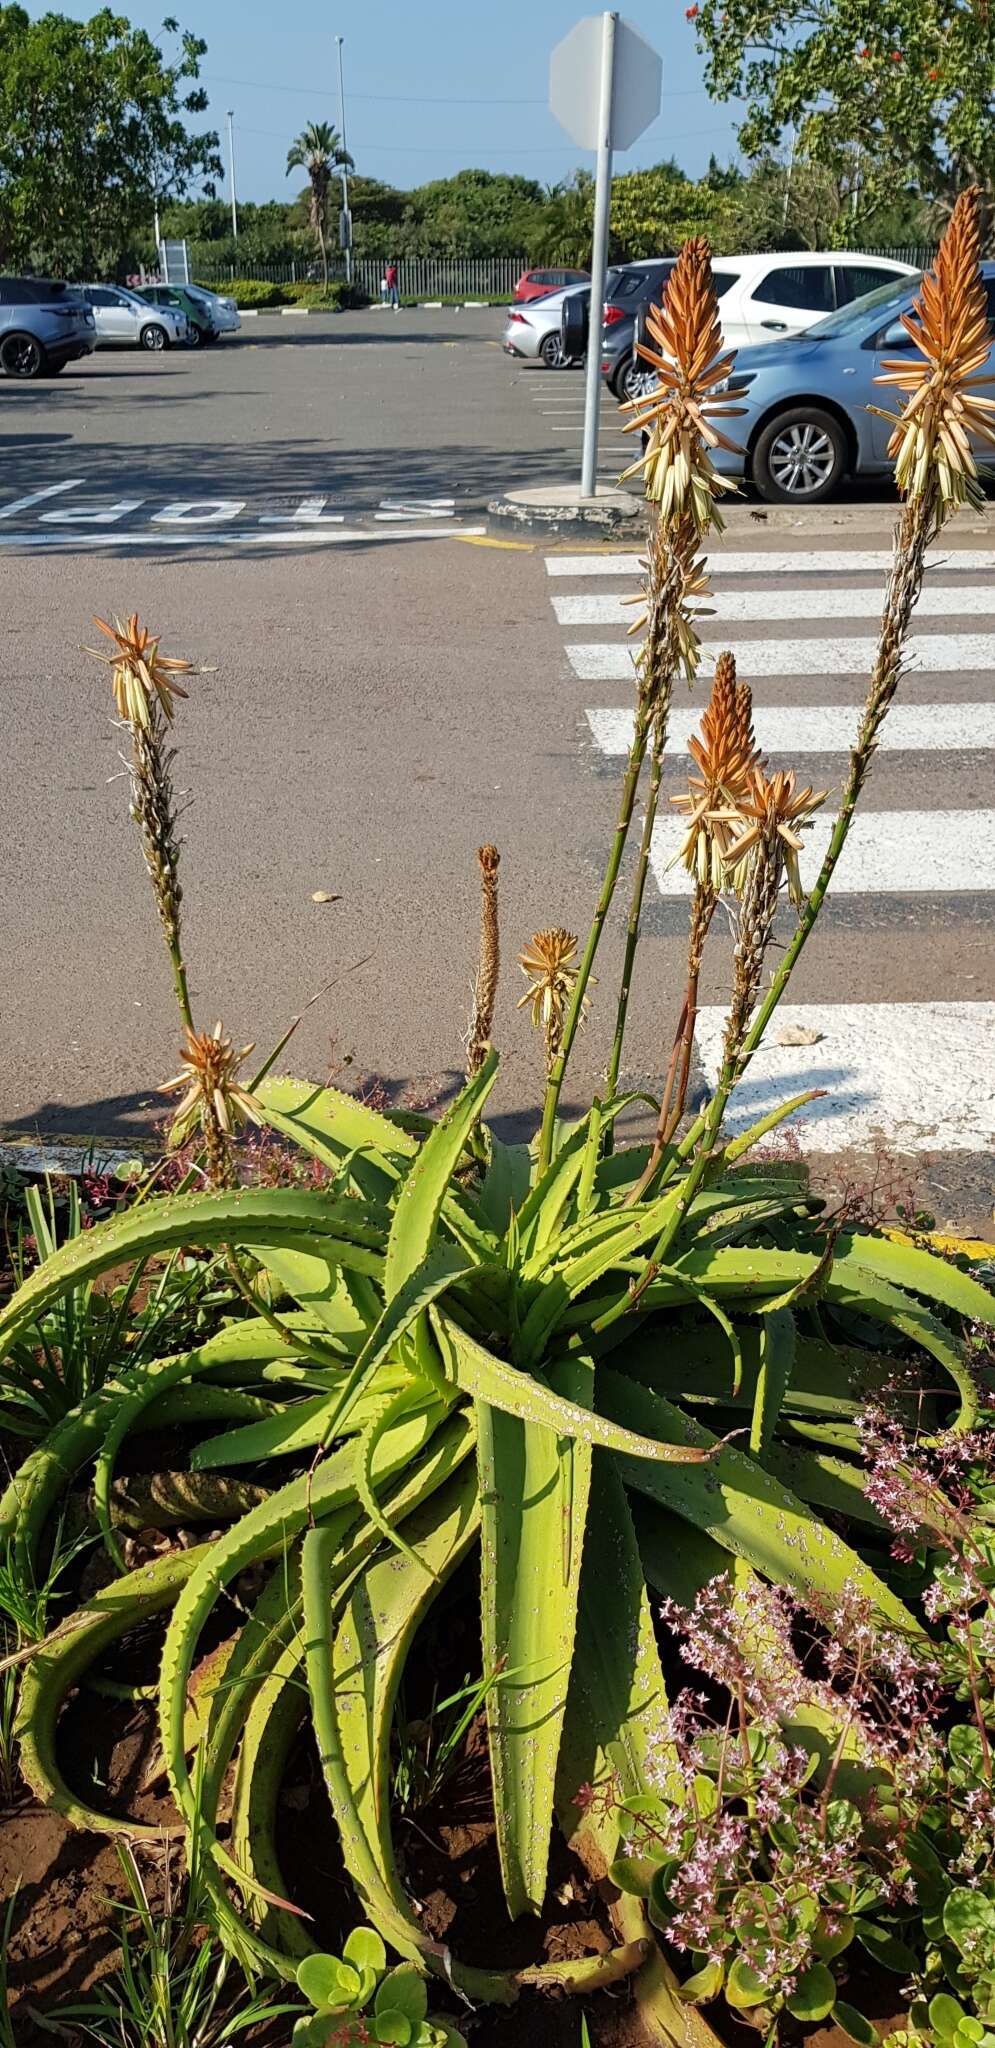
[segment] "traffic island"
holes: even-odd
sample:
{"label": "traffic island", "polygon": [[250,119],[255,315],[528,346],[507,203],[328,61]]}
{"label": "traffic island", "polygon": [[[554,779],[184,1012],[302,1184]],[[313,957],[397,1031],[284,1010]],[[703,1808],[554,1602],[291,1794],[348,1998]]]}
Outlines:
{"label": "traffic island", "polygon": [[566,537],[640,539],[645,531],[645,508],[642,499],[615,487],[599,490],[595,498],[584,496],[577,485],[532,486],[506,493],[487,504],[488,528],[500,535],[532,535],[548,539]]}

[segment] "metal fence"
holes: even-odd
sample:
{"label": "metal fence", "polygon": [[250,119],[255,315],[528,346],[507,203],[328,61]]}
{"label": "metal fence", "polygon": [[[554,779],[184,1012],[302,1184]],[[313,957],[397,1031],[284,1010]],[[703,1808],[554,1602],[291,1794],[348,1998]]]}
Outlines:
{"label": "metal fence", "polygon": [[[466,298],[510,295],[528,260],[523,256],[487,258],[464,256],[399,259],[399,280],[402,296],[419,298],[450,297]],[[316,264],[304,261],[268,265],[253,262],[221,264],[192,259],[193,274],[204,283],[222,284],[246,275],[269,283],[297,284],[315,276]],[[936,245],[910,245],[899,247],[869,247],[855,253],[890,257],[924,268],[934,259]],[[354,259],[354,279],[371,298],[377,299],[385,266],[384,258],[366,257]],[[345,275],[342,259],[337,257],[329,263],[330,278],[341,279]]]}
{"label": "metal fence", "polygon": [[[423,298],[454,296],[464,298],[510,295],[526,263],[525,257],[428,257],[399,259],[399,284],[402,295]],[[269,265],[252,262],[219,264],[203,258],[192,264],[197,278],[207,283],[226,283],[237,277],[248,276],[271,283],[290,284],[303,282],[315,275],[316,264],[301,261]],[[353,271],[355,282],[373,298],[378,298],[385,267],[385,258],[354,258]],[[337,258],[329,262],[329,277],[340,280],[345,274],[343,261]]]}

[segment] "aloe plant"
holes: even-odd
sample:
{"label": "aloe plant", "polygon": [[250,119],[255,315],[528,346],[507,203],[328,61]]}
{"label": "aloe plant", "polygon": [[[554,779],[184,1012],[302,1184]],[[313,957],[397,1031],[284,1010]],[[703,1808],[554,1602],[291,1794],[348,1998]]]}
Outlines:
{"label": "aloe plant", "polygon": [[[102,1536],[118,1564],[113,1477],[123,1444],[152,1425],[188,1414],[204,1431],[190,1459],[189,1487],[294,1458],[297,1470],[247,1511],[234,1483],[231,1527],[220,1539],[119,1577],[58,1631],[25,1668],[20,1725],[22,1768],[37,1792],[82,1825],[135,1830],[91,1809],[62,1780],[56,1742],[59,1705],[95,1659],[149,1615],[171,1609],[159,1677],[162,1746],[187,1836],[205,1861],[222,1930],[232,1947],[290,1979],[311,1944],[303,1922],[288,1909],[273,1837],[280,1773],[303,1714],[311,1713],[347,1864],[369,1918],[400,1956],[483,1997],[512,1998],[523,1981],[592,1981],[642,1960],[639,1941],[622,1941],[613,1958],[506,1974],[449,1963],[421,1926],[400,1879],[391,1836],[389,1743],[397,1692],[417,1630],[461,1561],[480,1555],[482,1668],[497,1675],[485,1696],[503,1884],[511,1915],[541,1910],[555,1808],[574,1834],[586,1823],[571,1801],[582,1781],[617,1772],[634,1797],[643,1783],[646,1704],[652,1703],[654,1770],[667,1761],[666,1694],[649,1618],[649,1593],[669,1590],[665,1560],[675,1526],[805,1597],[830,1605],[845,1586],[860,1589],[885,1620],[916,1626],[895,1591],[866,1561],[876,1518],[863,1502],[852,1418],[898,1356],[920,1345],[946,1373],[950,1397],[924,1395],[935,1421],[970,1426],[976,1405],[959,1322],[993,1317],[995,1304],[971,1275],[914,1246],[858,1232],[827,1240],[817,1204],[794,1180],[750,1169],[744,1143],[684,1205],[691,1168],[669,1147],[656,1185],[634,1208],[625,1200],[646,1159],[641,1149],[604,1156],[599,1136],[617,1101],[563,1130],[551,1165],[540,1174],[527,1149],[506,1147],[479,1119],[498,1067],[492,1052],[447,1114],[422,1138],[336,1091],[271,1077],[257,1091],[261,1114],[305,1152],[335,1168],[338,1194],[262,1189],[156,1199],[69,1242],[28,1278],[0,1317],[0,1343],[10,1343],[66,1289],[184,1243],[253,1260],[259,1309],[181,1357],[130,1364],[75,1410],[23,1464],[0,1504],[0,1530],[29,1570],[65,1488],[91,1470]],[[202,1720],[202,1776],[194,1773],[188,1689],[201,1638],[225,1589],[251,1564],[270,1572]],[[239,1759],[232,1844],[218,1839],[218,1795],[229,1760]],[[634,1297],[633,1276],[676,1213],[669,1255]],[[860,1554],[820,1517],[843,1502],[861,1531]],[[599,1594],[611,1559],[611,1630]],[[233,1910],[225,1881],[241,1888],[245,1913]],[[854,1336],[873,1323],[873,1347]]]}
{"label": "aloe plant", "polygon": [[[740,1137],[723,1137],[723,1116],[786,977],[761,999],[762,970],[783,883],[797,903],[799,829],[819,799],[758,768],[747,701],[728,656],[685,852],[700,880],[685,999],[651,1144],[613,1151],[614,1124],[634,1099],[612,1088],[572,1125],[558,1115],[564,1071],[582,1019],[648,748],[656,793],[674,675],[697,665],[690,599],[704,587],[699,549],[719,491],[702,424],[721,380],[705,346],[717,320],[705,246],[695,242],[681,268],[673,390],[641,410],[650,491],[661,507],[647,582],[636,741],[592,931],[579,959],[572,935],[550,926],[521,955],[545,1041],[548,1086],[536,1144],[506,1145],[483,1119],[499,1065],[488,1038],[497,965],[496,896],[489,892],[465,1087],[439,1120],[382,1115],[343,1093],[274,1074],[272,1055],[246,1089],[234,1076],[249,1052],[188,1027],[182,1116],[199,1124],[213,1190],[149,1200],[52,1252],[0,1312],[0,1351],[16,1345],[74,1290],[188,1247],[223,1257],[243,1315],[179,1356],[124,1361],[29,1454],[0,1502],[0,1538],[27,1579],[67,1489],[90,1482],[100,1536],[119,1575],[64,1623],[26,1663],[20,1711],[21,1766],[36,1792],[80,1826],[140,1834],[133,1821],[96,1812],[61,1776],[56,1733],[61,1703],[97,1659],[151,1616],[169,1614],[156,1685],[163,1752],[183,1834],[224,1942],[248,1966],[311,1987],[364,1991],[363,1969],[324,1955],[290,1900],[275,1841],[280,1779],[302,1722],[311,1722],[346,1864],[364,1917],[410,1973],[439,1978],[470,2000],[513,2001],[526,1984],[590,1990],[632,1974],[656,2031],[703,2045],[713,2037],[679,1992],[637,1896],[616,1906],[617,1944],[603,1955],[509,1972],[473,1967],[429,1935],[403,1883],[392,1832],[390,1739],[396,1701],[418,1632],[465,1561],[479,1563],[481,1665],[502,1884],[510,1916],[542,1912],[554,1823],[605,1870],[619,1851],[618,1806],[654,1785],[681,1797],[651,1604],[660,1593],[684,1598],[729,1560],[827,1613],[846,1590],[893,1627],[915,1634],[883,1532],[863,1485],[858,1413],[900,1365],[912,1378],[921,1429],[970,1431],[979,1407],[963,1326],[995,1321],[995,1302],[969,1271],[907,1241],[839,1227],[798,1177],[750,1163],[758,1142],[809,1098],[788,1102]],[[176,1422],[199,1432],[173,1506],[181,1520],[204,1494],[221,1537],[123,1572],[115,1468],[129,1440]],[[948,498],[928,493],[916,466],[913,549],[905,519],[843,825],[799,921],[795,956],[816,918],[896,682],[926,534],[940,524]],[[720,1085],[705,1112],[679,1137],[694,1034],[697,969],[720,887],[744,896]],[[238,1115],[266,1124],[332,1176],[321,1191],[233,1186]],[[617,1078],[645,872],[638,870],[610,1071]],[[263,1585],[233,1638],[226,1593],[251,1567]],[[208,1630],[227,1644],[204,1698],[191,1685]],[[960,217],[967,326],[977,281]],[[231,1827],[222,1839],[219,1801],[234,1762]],[[818,1754],[827,1730],[813,1721],[806,1736]],[[247,1504],[244,1469],[266,1490]],[[611,1804],[581,1792],[612,1784]],[[434,2024],[412,2009],[408,2032]]]}

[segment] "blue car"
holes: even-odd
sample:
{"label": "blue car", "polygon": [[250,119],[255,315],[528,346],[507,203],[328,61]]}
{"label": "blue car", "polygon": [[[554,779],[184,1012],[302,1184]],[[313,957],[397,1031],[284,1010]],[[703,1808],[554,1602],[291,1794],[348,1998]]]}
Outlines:
{"label": "blue car", "polygon": [[[893,388],[876,384],[883,357],[894,358],[915,347],[899,321],[911,307],[917,287],[915,280],[902,280],[898,287],[888,284],[832,315],[794,339],[746,348],[738,352],[732,385],[745,387],[741,415],[721,423],[730,437],[742,445],[743,454],[714,451],[715,467],[725,474],[749,479],[766,501],[796,505],[812,504],[830,496],[846,476],[888,475],[892,466],[886,454],[891,427],[867,409],[875,404],[896,411],[902,401]],[[995,374],[995,262],[982,264],[993,343],[986,370]]]}

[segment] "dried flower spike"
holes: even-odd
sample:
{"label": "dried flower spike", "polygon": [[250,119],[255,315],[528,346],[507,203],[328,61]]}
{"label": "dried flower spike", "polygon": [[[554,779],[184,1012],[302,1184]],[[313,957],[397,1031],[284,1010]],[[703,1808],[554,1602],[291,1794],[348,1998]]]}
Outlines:
{"label": "dried flower spike", "polygon": [[561,928],[545,928],[535,934],[519,956],[519,964],[531,984],[519,1000],[517,1008],[530,1006],[533,1026],[544,1028],[547,1062],[551,1065],[560,1048],[564,1014],[578,973],[576,936]]}
{"label": "dried flower spike", "polygon": [[798,857],[803,844],[801,834],[825,799],[827,791],[815,792],[810,786],[797,791],[794,771],[778,771],[769,779],[761,765],[751,769],[748,787],[728,816],[740,829],[726,856],[727,866],[737,868],[756,847],[763,846],[770,861],[776,861],[786,872],[790,900],[799,908],[803,900]]}
{"label": "dried flower spike", "polygon": [[933,270],[925,274],[911,313],[900,319],[922,358],[885,359],[877,382],[895,387],[906,398],[901,415],[870,408],[895,425],[887,450],[896,460],[896,483],[909,499],[938,497],[940,517],[950,507],[966,503],[979,509],[985,501],[969,436],[995,446],[995,400],[977,395],[979,386],[995,383],[992,375],[976,375],[987,360],[991,344],[984,285],[979,270],[981,243],[978,190],[974,187],[959,196],[937,254]]}
{"label": "dried flower spike", "polygon": [[730,388],[735,352],[723,354],[718,303],[712,278],[709,244],[698,236],[684,243],[668,280],[662,305],[649,311],[646,325],[656,348],[638,344],[639,354],[657,371],[658,385],[649,393],[631,401],[622,409],[631,415],[622,430],[648,435],[645,451],[625,473],[625,478],[642,473],[647,497],[659,504],[662,518],[679,517],[689,510],[699,533],[721,524],[715,502],[721,493],[737,486],[715,470],[707,450],[719,446],[733,453],[737,446],[713,422],[739,413],[741,390]]}
{"label": "dried flower spike", "polygon": [[167,723],[173,718],[173,698],[186,698],[187,693],[174,679],[177,674],[190,672],[191,664],[183,658],[162,656],[159,652],[159,636],[154,636],[141,624],[137,613],[132,613],[125,622],[115,618],[113,626],[96,616],[93,622],[114,644],[115,651],[109,654],[97,649],[83,650],[112,666],[112,682],[117,710],[121,718],[134,727],[148,729],[153,703],[157,703]]}
{"label": "dried flower spike", "polygon": [[500,963],[497,887],[497,878],[500,856],[496,846],[486,845],[478,849],[477,855],[481,876],[481,917],[479,961],[474,993],[474,1009],[467,1041],[467,1079],[478,1073],[490,1042]]}
{"label": "dried flower spike", "polygon": [[689,772],[687,792],[670,798],[673,805],[687,813],[687,833],[675,860],[680,860],[701,885],[720,891],[735,834],[733,820],[741,800],[748,796],[751,773],[761,760],[752,727],[752,697],[748,684],[737,682],[734,656],[727,651],[718,656],[711,695],[701,720],[700,737],[693,734],[687,746],[699,772]]}
{"label": "dried flower spike", "polygon": [[214,1185],[224,1186],[230,1178],[230,1139],[236,1128],[248,1121],[261,1126],[263,1119],[253,1096],[237,1079],[238,1071],[254,1048],[250,1043],[236,1052],[219,1019],[212,1033],[199,1033],[187,1027],[180,1071],[157,1090],[164,1095],[181,1094],[171,1132],[171,1145],[180,1146],[199,1127],[203,1133],[208,1159],[208,1171]]}

